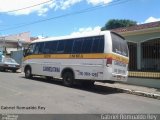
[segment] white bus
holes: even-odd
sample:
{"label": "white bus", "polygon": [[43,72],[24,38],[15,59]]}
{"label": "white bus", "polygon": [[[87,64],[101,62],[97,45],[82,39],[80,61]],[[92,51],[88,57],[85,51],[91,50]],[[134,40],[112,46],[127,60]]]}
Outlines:
{"label": "white bus", "polygon": [[129,56],[127,43],[125,39],[121,36],[116,33],[109,31],[102,31],[102,32],[94,34],[83,35],[75,36],[66,36],[60,37],[48,38],[37,40],[32,42],[24,52],[23,69],[26,78],[30,78],[35,75],[45,76],[48,77],[59,78],[63,80],[64,85],[68,86],[72,86],[78,81],[83,81],[81,83],[92,84],[96,81],[104,82],[108,82],[110,83],[116,81],[126,81],[128,76],[128,68]]}

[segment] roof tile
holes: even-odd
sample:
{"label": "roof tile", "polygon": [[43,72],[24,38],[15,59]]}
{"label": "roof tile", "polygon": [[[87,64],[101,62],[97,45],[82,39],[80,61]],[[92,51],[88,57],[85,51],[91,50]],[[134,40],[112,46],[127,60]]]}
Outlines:
{"label": "roof tile", "polygon": [[131,31],[135,31],[144,29],[151,28],[160,27],[160,21],[156,21],[158,22],[154,22],[143,24],[137,25],[129,27],[125,27],[113,29],[110,31],[118,32],[119,33]]}

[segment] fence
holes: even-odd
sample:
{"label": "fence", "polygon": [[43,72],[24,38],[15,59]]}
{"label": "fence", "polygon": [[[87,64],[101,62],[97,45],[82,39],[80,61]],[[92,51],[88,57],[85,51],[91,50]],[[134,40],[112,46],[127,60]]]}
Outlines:
{"label": "fence", "polygon": [[23,55],[23,51],[21,50],[17,51],[12,51],[11,54],[11,58],[15,59],[16,62],[20,64],[22,64]]}

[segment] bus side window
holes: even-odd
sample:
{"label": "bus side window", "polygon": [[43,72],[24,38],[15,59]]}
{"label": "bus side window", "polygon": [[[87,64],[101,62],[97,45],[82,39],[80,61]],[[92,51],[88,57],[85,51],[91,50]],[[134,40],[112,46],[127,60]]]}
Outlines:
{"label": "bus side window", "polygon": [[93,37],[87,37],[86,39],[85,37],[83,42],[82,49],[82,53],[91,53],[91,49],[93,41]]}
{"label": "bus side window", "polygon": [[57,46],[58,42],[56,41],[48,41],[50,42],[45,42],[44,48],[43,51],[44,54],[51,54],[56,53]]}
{"label": "bus side window", "polygon": [[33,54],[42,54],[43,53],[43,49],[44,43],[42,42],[38,43],[37,44],[36,42],[35,47]]}
{"label": "bus side window", "polygon": [[64,40],[62,40],[58,42],[57,53],[64,53],[64,50],[66,41]]}
{"label": "bus side window", "polygon": [[99,40],[100,39],[96,39],[99,37],[94,37],[93,40],[94,38],[92,48],[92,53],[98,53]]}
{"label": "bus side window", "polygon": [[103,53],[104,51],[104,36],[97,36],[92,39],[94,39],[92,47],[92,52],[95,53]]}
{"label": "bus side window", "polygon": [[83,38],[77,38],[79,39],[75,39],[74,42],[72,53],[74,54],[81,53],[82,46],[83,42]]}
{"label": "bus side window", "polygon": [[104,51],[104,43],[105,45],[104,40],[104,36],[100,36],[99,39],[98,52],[99,53],[103,53]]}
{"label": "bus side window", "polygon": [[34,53],[35,45],[36,44],[30,44],[26,52],[26,55],[32,55]]}
{"label": "bus side window", "polygon": [[58,41],[53,41],[50,43],[49,50],[50,48],[50,53],[53,53],[51,54],[56,53],[57,48],[58,44]]}
{"label": "bus side window", "polygon": [[49,54],[50,42],[45,42],[44,48],[43,51],[44,54]]}
{"label": "bus side window", "polygon": [[67,40],[65,47],[64,53],[66,54],[70,54],[72,52],[73,44],[74,40]]}

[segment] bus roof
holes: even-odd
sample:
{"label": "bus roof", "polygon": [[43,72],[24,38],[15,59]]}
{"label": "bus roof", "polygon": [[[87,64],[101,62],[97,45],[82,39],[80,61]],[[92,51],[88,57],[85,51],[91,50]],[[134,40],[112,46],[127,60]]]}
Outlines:
{"label": "bus roof", "polygon": [[56,40],[60,40],[71,39],[76,38],[87,37],[94,36],[103,35],[107,33],[110,33],[110,31],[102,31],[98,32],[92,32],[84,34],[72,35],[65,36],[53,37],[46,38],[38,39],[32,42],[33,43],[40,42],[51,41]]}

